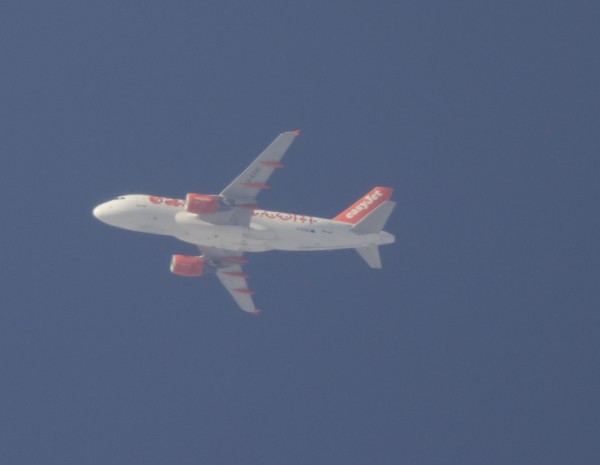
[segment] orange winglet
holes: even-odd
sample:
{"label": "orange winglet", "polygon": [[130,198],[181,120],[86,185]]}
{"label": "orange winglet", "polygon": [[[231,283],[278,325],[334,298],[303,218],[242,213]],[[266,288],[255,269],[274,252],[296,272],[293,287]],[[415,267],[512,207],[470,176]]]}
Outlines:
{"label": "orange winglet", "polygon": [[251,295],[255,293],[255,292],[248,288],[234,288],[236,289],[232,289],[232,290],[241,294]]}
{"label": "orange winglet", "polygon": [[265,183],[241,183],[242,186],[251,188],[262,189],[270,189],[270,186]]}
{"label": "orange winglet", "polygon": [[298,130],[291,131],[295,136],[299,136],[301,132],[301,130],[300,129],[296,129]]}
{"label": "orange winglet", "polygon": [[257,309],[254,311],[249,313],[253,316],[256,317],[258,317],[260,315],[261,311]]}

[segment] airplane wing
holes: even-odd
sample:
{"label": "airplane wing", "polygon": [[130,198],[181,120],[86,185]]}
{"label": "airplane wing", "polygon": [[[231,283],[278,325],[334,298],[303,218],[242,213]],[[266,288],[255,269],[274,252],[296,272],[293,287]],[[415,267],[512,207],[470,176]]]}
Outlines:
{"label": "airplane wing", "polygon": [[[281,133],[247,168],[224,189],[220,195],[229,208],[211,215],[207,215],[202,219],[217,224],[240,225],[248,226],[252,215],[252,211],[256,204],[256,197],[261,190],[270,188],[266,183],[274,170],[282,167],[281,160],[300,130]],[[202,253],[216,268],[216,275],[242,310],[256,315],[260,312],[255,308],[252,296],[254,292],[248,288],[246,280],[248,276],[242,269],[242,264],[246,263],[242,252],[203,246],[199,246]]]}
{"label": "airplane wing", "polygon": [[242,252],[234,251],[212,247],[199,246],[202,253],[208,260],[213,260],[217,268],[216,275],[220,281],[243,311],[256,315],[261,312],[255,307],[252,296],[254,292],[248,288],[246,280],[248,276],[242,269],[242,264],[246,263]]}
{"label": "airplane wing", "polygon": [[299,130],[281,133],[243,172],[219,194],[234,205],[253,205],[257,196],[260,191],[269,187],[266,183],[274,170],[283,166],[280,162],[283,156],[295,138],[300,134]]}

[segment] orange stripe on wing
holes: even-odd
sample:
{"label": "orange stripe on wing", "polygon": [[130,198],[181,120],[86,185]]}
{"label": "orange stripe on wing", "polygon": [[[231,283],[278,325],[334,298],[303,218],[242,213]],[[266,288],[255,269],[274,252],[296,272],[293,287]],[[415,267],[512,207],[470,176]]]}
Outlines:
{"label": "orange stripe on wing", "polygon": [[260,163],[265,166],[275,168],[283,168],[284,165],[282,163],[274,161],[261,161]]}
{"label": "orange stripe on wing", "polygon": [[236,288],[231,290],[241,294],[250,295],[254,294],[255,292],[248,288]]}
{"label": "orange stripe on wing", "polygon": [[270,187],[268,184],[264,183],[241,183],[242,186],[251,188],[262,189],[270,189]]}
{"label": "orange stripe on wing", "polygon": [[243,272],[229,271],[221,271],[221,275],[222,274],[235,277],[244,278],[249,278],[249,275]]}

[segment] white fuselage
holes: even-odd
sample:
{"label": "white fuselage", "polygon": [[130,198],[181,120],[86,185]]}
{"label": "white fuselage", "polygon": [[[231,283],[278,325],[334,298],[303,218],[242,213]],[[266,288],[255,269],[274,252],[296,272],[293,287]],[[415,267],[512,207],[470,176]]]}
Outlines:
{"label": "white fuselage", "polygon": [[300,251],[351,248],[389,244],[395,241],[394,236],[384,231],[372,234],[356,234],[347,223],[309,216],[260,210],[253,210],[249,226],[217,225],[202,220],[202,216],[186,212],[184,200],[144,195],[125,195],[95,207],[93,214],[100,220],[110,225],[134,231],[171,236],[192,244],[244,252],[255,252],[273,250]]}

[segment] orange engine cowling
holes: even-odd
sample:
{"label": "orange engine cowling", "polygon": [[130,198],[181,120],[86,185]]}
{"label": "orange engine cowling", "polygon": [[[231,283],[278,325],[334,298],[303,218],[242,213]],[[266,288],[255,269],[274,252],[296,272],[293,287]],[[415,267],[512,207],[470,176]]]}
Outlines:
{"label": "orange engine cowling", "polygon": [[186,210],[191,213],[200,215],[205,214],[211,214],[217,212],[219,208],[219,196],[213,195],[191,193],[187,193],[185,206]]}
{"label": "orange engine cowling", "polygon": [[204,273],[205,261],[204,257],[177,255],[173,255],[171,260],[170,271],[176,275],[190,277],[196,277],[200,276]]}

